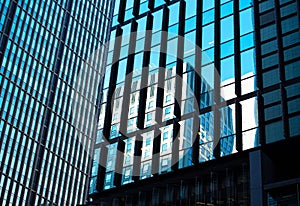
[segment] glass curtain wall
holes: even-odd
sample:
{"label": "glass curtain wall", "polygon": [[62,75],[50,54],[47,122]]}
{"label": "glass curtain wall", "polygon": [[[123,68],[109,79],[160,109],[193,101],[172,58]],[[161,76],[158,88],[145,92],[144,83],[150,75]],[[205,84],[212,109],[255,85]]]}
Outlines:
{"label": "glass curtain wall", "polygon": [[[113,1],[85,1],[62,0],[58,1],[32,0],[15,1],[11,0],[0,0],[0,7],[0,130],[0,202],[4,205],[67,205],[84,204],[87,193],[87,185],[89,181],[90,156],[93,152],[93,141],[96,109],[101,67],[105,66],[101,63],[105,58],[105,42],[107,41],[110,22],[110,12]],[[99,152],[94,153],[99,157]]]}
{"label": "glass curtain wall", "polygon": [[[297,124],[299,112],[295,106],[298,98],[297,75],[298,56],[295,52],[298,47],[299,25],[294,26],[291,22],[298,22],[297,1],[288,1],[214,0],[210,1],[182,0],[164,1],[160,0],[138,1],[118,1],[114,11],[111,47],[109,51],[105,85],[102,90],[110,99],[103,96],[101,101],[104,109],[109,103],[110,107],[102,116],[98,128],[99,137],[104,138],[96,143],[96,148],[102,148],[112,144],[119,144],[117,159],[124,161],[128,155],[128,145],[134,149],[130,166],[116,161],[116,165],[123,164],[122,168],[114,171],[115,176],[111,187],[117,187],[138,180],[177,170],[197,164],[247,150],[261,145],[299,134]],[[106,162],[97,178],[99,190],[103,190]],[[100,158],[108,159],[104,151]],[[282,41],[275,37],[279,35],[283,37]],[[117,111],[116,105],[122,108]],[[116,113],[116,117],[119,121],[113,120]],[[281,47],[282,51],[276,52]],[[129,179],[124,181],[130,175]]]}

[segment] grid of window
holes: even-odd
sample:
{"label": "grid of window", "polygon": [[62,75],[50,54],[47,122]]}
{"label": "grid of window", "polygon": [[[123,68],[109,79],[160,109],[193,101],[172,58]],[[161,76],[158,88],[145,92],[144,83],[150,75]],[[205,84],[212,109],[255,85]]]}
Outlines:
{"label": "grid of window", "polygon": [[[299,2],[294,0],[277,1],[271,0],[260,1],[244,0],[220,0],[208,1],[176,0],[170,1],[151,0],[147,1],[116,1],[111,35],[117,39],[109,48],[105,79],[102,90],[101,111],[98,124],[96,148],[106,148],[106,139],[110,144],[117,144],[114,149],[119,149],[114,166],[120,166],[120,161],[126,159],[126,148],[130,143],[134,149],[134,160],[140,162],[129,169],[125,164],[113,171],[105,169],[107,163],[103,163],[104,167],[99,170],[97,181],[99,190],[104,190],[179,169],[253,148],[264,144],[299,135],[299,110],[296,105],[299,99],[299,52],[295,52],[299,49]],[[107,152],[102,152],[100,158],[108,159]],[[105,178],[109,174],[115,175],[112,179]],[[137,35],[129,35],[130,32],[137,32]]]}
{"label": "grid of window", "polygon": [[262,75],[262,82],[264,105],[263,104],[264,113],[266,142],[268,143],[299,135],[300,131],[296,125],[299,123],[299,108],[296,106],[299,101],[298,79],[300,74],[297,68],[300,62],[299,58],[300,56],[298,50],[300,46],[299,22],[297,6],[299,2],[291,0],[279,1],[265,1],[260,4],[260,15],[259,17],[261,30],[260,35],[261,53]]}
{"label": "grid of window", "polygon": [[[5,205],[71,205],[84,203],[87,192],[87,184],[89,180],[89,156],[93,147],[93,122],[95,111],[99,81],[99,74],[103,59],[97,59],[93,65],[87,62],[93,52],[101,48],[108,38],[108,29],[110,25],[110,12],[113,1],[78,1],[68,0],[48,1],[44,0],[6,1],[0,0],[0,66],[0,106],[1,110],[0,117],[0,176],[0,202]],[[102,48],[102,55],[98,56],[105,56]]]}

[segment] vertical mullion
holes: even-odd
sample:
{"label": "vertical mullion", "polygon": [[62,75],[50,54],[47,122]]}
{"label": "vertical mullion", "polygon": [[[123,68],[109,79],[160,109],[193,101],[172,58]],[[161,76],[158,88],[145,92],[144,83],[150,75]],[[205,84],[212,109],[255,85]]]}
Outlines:
{"label": "vertical mullion", "polygon": [[132,15],[133,13],[133,16],[137,17],[139,15],[140,5],[140,0],[134,0],[134,5]]}
{"label": "vertical mullion", "polygon": [[287,96],[287,92],[284,84],[282,84],[280,85],[281,95],[281,101],[282,113],[283,129],[284,136],[285,138],[289,138],[290,136],[289,124],[288,113]]}
{"label": "vertical mullion", "polygon": [[242,152],[243,148],[243,141],[242,136],[243,138],[242,131],[242,106],[238,98],[236,101],[235,107],[235,111],[236,127],[236,149],[238,152]]}
{"label": "vertical mullion", "polygon": [[151,50],[152,31],[153,23],[153,16],[149,13],[147,16],[145,40],[143,58],[142,73],[140,90],[140,94],[138,112],[137,126],[139,129],[143,129],[144,127],[145,114],[147,98],[147,93],[148,79],[149,69]]}
{"label": "vertical mullion", "polygon": [[175,121],[174,120],[173,127],[173,133],[172,150],[172,154],[171,165],[171,169],[174,171],[178,170],[179,154],[179,142],[180,130],[180,126],[179,122]]}
{"label": "vertical mullion", "polygon": [[150,10],[151,12],[154,8],[155,1],[154,3],[154,1],[156,0],[148,0],[148,7]]}
{"label": "vertical mullion", "polygon": [[241,64],[240,45],[240,26],[239,7],[239,0],[234,0],[234,48],[235,66],[235,92],[238,98],[241,96]]}
{"label": "vertical mullion", "polygon": [[106,146],[103,142],[100,147],[101,148],[100,151],[99,167],[97,175],[96,185],[96,189],[99,191],[102,191],[104,188],[105,175],[106,171],[106,166],[105,168],[107,161],[108,151],[107,144]]}
{"label": "vertical mullion", "polygon": [[135,144],[134,152],[133,173],[133,178],[132,178],[135,182],[140,180],[141,161],[142,152],[143,142],[143,137],[141,135],[137,135],[136,137]]}
{"label": "vertical mullion", "polygon": [[254,12],[254,16],[255,36],[256,56],[256,85],[258,89],[257,96],[258,94],[258,110],[260,115],[258,115],[259,133],[259,143],[263,146],[266,142],[265,134],[264,111],[264,99],[262,95],[263,86],[262,69],[262,62],[261,47],[260,22],[259,1],[253,1]]}
{"label": "vertical mullion", "polygon": [[185,5],[186,5],[185,1],[180,1],[179,10],[179,19],[178,38],[177,53],[176,72],[176,77],[175,96],[175,103],[174,114],[179,121],[181,118],[181,110],[182,90],[182,81],[183,71],[183,67],[184,43],[184,39],[185,19]]}
{"label": "vertical mullion", "polygon": [[161,133],[159,129],[160,128],[155,128],[154,133],[153,145],[152,162],[151,174],[154,176],[157,176],[159,173],[160,155],[160,151],[161,137]]}
{"label": "vertical mullion", "polygon": [[240,43],[240,26],[239,5],[239,0],[234,0],[234,54],[235,60],[234,58],[235,68],[235,93],[237,97],[235,108],[236,108],[235,115],[235,119],[239,121],[235,121],[236,125],[235,124],[236,132],[236,150],[240,152],[241,152],[243,148],[242,133],[242,121],[240,121],[242,119],[242,107],[240,103],[241,89],[241,64]]}
{"label": "vertical mullion", "polygon": [[221,157],[220,156],[220,113],[219,109],[220,99],[220,37],[221,33],[220,28],[220,0],[215,0],[215,39],[214,43],[215,47],[214,56],[214,62],[215,66],[214,75],[214,97],[215,105],[213,106],[214,116],[214,135],[213,150],[213,154],[215,158]]}
{"label": "vertical mullion", "polygon": [[[6,2],[4,1],[2,1],[0,8],[0,13],[3,14],[3,12],[5,5]],[[0,32],[2,33],[2,29]],[[0,18],[2,18],[1,15]]]}
{"label": "vertical mullion", "polygon": [[123,24],[125,18],[126,2],[128,1],[124,0],[120,0],[119,10],[118,15],[118,22],[121,24]]}
{"label": "vertical mullion", "polygon": [[125,143],[122,139],[119,139],[117,147],[117,153],[115,165],[114,178],[113,184],[117,187],[117,186],[121,186],[122,176],[123,163],[124,159]]}
{"label": "vertical mullion", "polygon": [[201,0],[197,0],[196,22],[196,35],[195,56],[196,54],[194,72],[195,78],[194,83],[195,87],[194,92],[194,97],[196,101],[194,103],[194,112],[195,110],[193,117],[193,135],[192,156],[192,160],[193,164],[198,164],[199,162],[199,146],[200,136],[199,131],[200,133],[199,122],[200,124],[198,109],[199,111],[200,106],[201,98],[200,100],[201,90],[201,71],[202,51],[201,52],[202,44],[202,16],[203,4],[202,6],[203,1]]}

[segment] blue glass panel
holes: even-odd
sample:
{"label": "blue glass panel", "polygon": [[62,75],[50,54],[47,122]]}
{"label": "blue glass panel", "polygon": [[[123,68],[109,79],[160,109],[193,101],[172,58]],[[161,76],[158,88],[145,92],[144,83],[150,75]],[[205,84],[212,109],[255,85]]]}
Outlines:
{"label": "blue glass panel", "polygon": [[222,18],[231,14],[233,14],[233,1],[229,2],[221,6],[221,18]]}
{"label": "blue glass panel", "polygon": [[249,33],[249,34],[242,36],[240,40],[240,47],[241,51],[245,50],[254,46],[254,33]]}
{"label": "blue glass panel", "polygon": [[250,32],[254,30],[253,12],[253,11],[250,7],[249,9],[246,10],[241,12],[240,15],[240,35],[243,35]]}
{"label": "blue glass panel", "polygon": [[215,1],[213,0],[206,0],[204,1],[203,2],[203,11],[210,10],[208,9],[214,8],[214,5]]}
{"label": "blue glass panel", "polygon": [[165,4],[165,1],[163,0],[155,0],[155,7],[161,6],[161,5]]}
{"label": "blue glass panel", "polygon": [[221,58],[234,54],[234,40],[227,42],[222,44],[221,47]]}
{"label": "blue glass panel", "polygon": [[179,22],[179,3],[175,3],[177,4],[174,4],[169,7],[170,11],[169,20],[169,25],[172,25]]}
{"label": "blue glass panel", "polygon": [[187,20],[186,19],[185,26],[185,32],[188,32],[194,29],[196,29],[196,17],[193,17],[191,18]]}
{"label": "blue glass panel", "polygon": [[127,60],[127,59],[120,61],[119,64],[118,73],[117,80],[117,84],[121,82],[125,81],[126,70]]}
{"label": "blue glass panel", "polygon": [[235,78],[234,77],[234,56],[231,56],[231,57],[221,60],[221,82],[231,79]]}
{"label": "blue glass panel", "polygon": [[253,72],[251,73],[255,74],[255,54],[254,49],[251,49],[246,51],[242,53],[241,54],[241,74],[242,76],[248,73]]}
{"label": "blue glass panel", "polygon": [[202,24],[205,25],[214,21],[214,9],[207,11],[203,13],[203,18],[202,16],[203,20],[202,18]]}
{"label": "blue glass panel", "polygon": [[196,15],[197,1],[193,0],[191,1],[186,1],[186,17],[185,17],[186,19]]}
{"label": "blue glass panel", "polygon": [[148,7],[148,1],[145,2],[140,4],[140,14],[142,14],[148,11],[149,10]]}
{"label": "blue glass panel", "polygon": [[292,16],[294,17],[291,17],[282,21],[282,33],[284,34],[288,32],[298,28],[299,26],[298,20],[297,16]]}
{"label": "blue glass panel", "polygon": [[233,16],[230,16],[226,18],[221,20],[221,43],[224,42],[225,42],[234,38],[234,31]]}
{"label": "blue glass panel", "polygon": [[213,47],[214,43],[214,24],[210,24],[208,25],[204,27],[203,26],[202,37],[202,50],[204,50],[208,48]]}
{"label": "blue glass panel", "polygon": [[239,0],[239,6],[240,10],[244,9],[248,7],[252,6],[252,0]]}

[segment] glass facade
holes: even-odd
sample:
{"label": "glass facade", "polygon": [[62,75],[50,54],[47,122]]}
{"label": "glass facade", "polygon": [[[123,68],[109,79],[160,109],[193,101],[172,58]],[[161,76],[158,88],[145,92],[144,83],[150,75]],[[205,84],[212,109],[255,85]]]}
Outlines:
{"label": "glass facade", "polygon": [[[96,142],[93,169],[89,191],[91,196],[97,198],[112,191],[148,182],[161,175],[181,174],[180,171],[232,156],[239,155],[265,147],[274,142],[291,139],[300,135],[299,127],[300,113],[298,104],[299,96],[299,30],[300,2],[295,0],[264,0],[260,1],[246,0],[213,0],[209,1],[195,0],[116,0],[112,22],[110,47],[108,52],[105,79],[101,89],[100,114],[98,121]],[[242,187],[247,196],[235,194],[234,198],[241,205],[250,205],[248,194],[250,187],[247,181],[254,179],[245,174]],[[200,194],[201,203],[216,204],[221,200],[218,195],[208,194],[203,190]],[[128,203],[129,205],[142,204],[143,198],[158,197],[159,189],[152,188],[144,197],[141,191],[139,203]],[[181,187],[177,191],[179,196],[188,191]],[[204,183],[204,187],[213,187],[214,181]],[[180,177],[174,187],[181,184]],[[175,205],[181,205],[173,199]],[[227,205],[238,204],[226,202]],[[249,168],[243,171],[248,174]],[[229,191],[227,198],[231,198]],[[161,198],[168,198],[167,194]]]}
{"label": "glass facade", "polygon": [[102,90],[101,110],[97,130],[96,150],[103,151],[95,153],[95,158],[102,159],[101,167],[95,162],[92,167],[97,170],[91,178],[90,194],[132,182],[139,179],[146,179],[154,175],[166,173],[259,146],[258,135],[259,128],[257,114],[257,77],[255,40],[254,7],[251,1],[162,1],[116,1],[111,32],[111,42],[108,54],[105,79]]}
{"label": "glass facade", "polygon": [[0,100],[1,111],[0,116],[0,201],[2,205],[72,205],[84,203],[87,193],[90,171],[90,155],[93,150],[94,123],[96,114],[97,96],[102,62],[105,58],[105,43],[108,39],[110,23],[110,13],[113,2],[104,0],[98,1],[85,0],[81,1],[65,0],[52,1],[42,0],[38,1],[32,0],[15,1],[11,0],[0,0],[0,89],[1,93]]}
{"label": "glass facade", "polygon": [[260,86],[263,88],[263,103],[265,126],[265,130],[266,142],[269,143],[300,135],[300,130],[298,125],[300,120],[299,105],[298,106],[300,92],[298,79],[300,74],[298,68],[300,55],[298,51],[300,42],[299,23],[299,1],[282,1],[277,2],[273,1],[266,1],[261,3],[259,7],[260,17],[260,24],[261,30],[259,35],[261,47],[261,74],[262,82]]}

